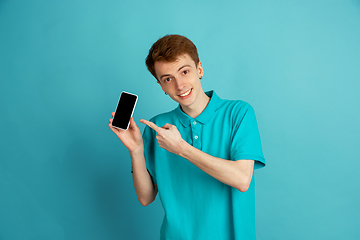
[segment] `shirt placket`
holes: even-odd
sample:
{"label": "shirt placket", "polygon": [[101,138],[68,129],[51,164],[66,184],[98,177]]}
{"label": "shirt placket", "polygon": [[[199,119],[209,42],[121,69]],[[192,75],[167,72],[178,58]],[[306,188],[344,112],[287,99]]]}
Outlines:
{"label": "shirt placket", "polygon": [[192,138],[193,146],[198,149],[201,150],[202,148],[201,143],[202,141],[201,136],[201,132],[202,124],[201,124],[195,120],[194,119],[191,123],[192,133]]}

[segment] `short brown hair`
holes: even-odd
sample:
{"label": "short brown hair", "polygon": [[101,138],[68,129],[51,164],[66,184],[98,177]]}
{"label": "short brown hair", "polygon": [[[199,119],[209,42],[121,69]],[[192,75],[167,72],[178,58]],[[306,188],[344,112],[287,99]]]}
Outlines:
{"label": "short brown hair", "polygon": [[152,46],[149,51],[149,53],[146,59],[146,65],[151,74],[157,79],[154,65],[156,61],[165,61],[172,62],[176,60],[180,55],[184,54],[188,54],[193,60],[197,66],[199,62],[199,58],[196,46],[195,47],[194,43],[184,36],[174,34],[172,35],[167,35],[157,40]]}

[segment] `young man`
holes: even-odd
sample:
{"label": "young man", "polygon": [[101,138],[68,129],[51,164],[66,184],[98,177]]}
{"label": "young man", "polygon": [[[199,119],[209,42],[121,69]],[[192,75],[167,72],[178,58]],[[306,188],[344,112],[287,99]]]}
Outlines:
{"label": "young man", "polygon": [[179,240],[184,239],[188,240],[217,239],[221,240],[234,239],[256,239],[255,230],[255,186],[253,174],[254,169],[265,166],[258,129],[254,112],[251,106],[245,102],[239,101],[221,100],[214,91],[204,92],[201,85],[201,79],[204,73],[195,45],[188,38],[178,35],[167,35],[152,45],[146,60],[146,65],[165,93],[180,105],[176,109],[156,116],[149,121],[142,119],[141,122],[147,125],[142,136],[138,127],[132,118],[128,131],[116,129],[111,126],[112,119],[109,120],[109,126],[117,135],[130,152],[132,161],[134,186],[140,203],[145,206],[153,202],[158,192],[165,211],[165,215],[161,229],[161,239]]}

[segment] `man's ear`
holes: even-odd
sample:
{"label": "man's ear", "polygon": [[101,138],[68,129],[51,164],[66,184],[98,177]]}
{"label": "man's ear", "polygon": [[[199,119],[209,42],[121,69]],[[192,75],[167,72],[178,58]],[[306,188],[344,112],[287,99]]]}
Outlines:
{"label": "man's ear", "polygon": [[162,85],[160,81],[158,79],[157,82],[161,87],[162,89]]}
{"label": "man's ear", "polygon": [[197,64],[197,68],[200,80],[203,76],[204,72],[202,65],[202,62],[199,61],[198,66]]}

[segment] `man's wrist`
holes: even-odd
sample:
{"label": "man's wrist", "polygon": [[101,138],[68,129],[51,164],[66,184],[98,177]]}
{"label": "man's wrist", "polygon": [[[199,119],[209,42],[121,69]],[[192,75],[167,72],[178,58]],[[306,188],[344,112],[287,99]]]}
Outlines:
{"label": "man's wrist", "polygon": [[129,149],[130,156],[133,157],[144,156],[144,147],[142,146],[136,149],[131,151]]}
{"label": "man's wrist", "polygon": [[192,145],[188,144],[184,139],[179,146],[180,151],[179,151],[178,155],[184,158],[186,158],[186,154],[189,150],[189,147]]}

